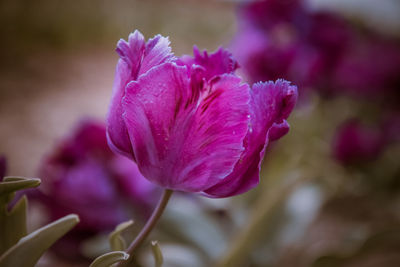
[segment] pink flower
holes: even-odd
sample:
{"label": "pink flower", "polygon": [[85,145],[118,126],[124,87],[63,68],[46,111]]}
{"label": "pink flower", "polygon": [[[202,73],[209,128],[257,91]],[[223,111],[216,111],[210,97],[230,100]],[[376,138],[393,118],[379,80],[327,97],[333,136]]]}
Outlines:
{"label": "pink flower", "polygon": [[374,101],[384,98],[383,102],[387,105],[388,101],[396,105],[399,101],[400,77],[400,42],[395,40],[391,40],[378,35],[371,33],[360,38],[354,40],[349,46],[344,56],[339,61],[334,73],[334,81],[336,88],[339,88],[350,95],[368,97]]}
{"label": "pink flower", "polygon": [[278,139],[288,132],[289,126],[286,120],[293,108],[297,98],[297,88],[282,80],[274,82],[256,83],[251,88],[233,73],[238,66],[229,52],[221,49],[211,54],[194,49],[194,56],[184,56],[178,59],[171,53],[168,39],[159,35],[146,42],[140,32],[136,31],[129,36],[128,42],[121,40],[116,48],[121,58],[117,65],[113,94],[108,116],[108,142],[115,151],[128,156],[136,161],[140,171],[147,179],[167,189],[190,192],[197,192],[210,197],[227,197],[245,192],[258,184],[260,166],[268,142]]}
{"label": "pink flower", "polygon": [[86,120],[81,123],[70,137],[63,140],[50,155],[46,157],[40,167],[40,176],[43,182],[39,188],[40,193],[39,197],[48,209],[53,220],[70,213],[77,213],[80,217],[80,223],[76,229],[88,230],[93,232],[113,229],[117,224],[130,217],[129,211],[123,206],[131,202],[131,207],[136,209],[137,215],[144,217],[150,210],[156,196],[151,194],[156,189],[140,173],[135,163],[125,158],[114,154],[107,145],[105,127],[100,123]]}
{"label": "pink flower", "polygon": [[71,135],[61,141],[43,161],[40,167],[40,176],[42,183],[38,190],[32,190],[28,192],[31,199],[42,204],[48,213],[50,221],[54,220],[71,213],[79,214],[80,223],[53,247],[53,251],[59,256],[65,257],[68,261],[82,259],[80,248],[81,242],[100,233],[112,231],[116,225],[132,217],[139,221],[147,219],[158,195],[157,188],[141,175],[136,164],[127,158],[114,154],[107,145],[106,130],[104,125],[95,121],[85,120],[80,123]]}
{"label": "pink flower", "polygon": [[260,1],[249,1],[241,5],[238,13],[238,32],[232,43],[233,51],[249,80],[254,81],[282,78],[290,80],[297,84],[301,89],[310,87],[324,94],[354,94],[358,97],[372,96],[390,100],[394,97],[398,99],[398,89],[400,85],[399,71],[400,65],[400,45],[399,40],[387,37],[367,29],[363,29],[353,24],[338,13],[311,9],[304,0],[264,0]]}
{"label": "pink flower", "polygon": [[239,28],[238,33],[233,42],[232,47],[235,55],[244,69],[250,80],[283,78],[292,80],[301,87],[313,87],[324,91],[330,89],[330,77],[333,68],[347,46],[350,35],[350,28],[344,19],[331,13],[318,11],[311,11],[302,0],[264,0],[262,1],[253,1],[241,5],[239,12]]}

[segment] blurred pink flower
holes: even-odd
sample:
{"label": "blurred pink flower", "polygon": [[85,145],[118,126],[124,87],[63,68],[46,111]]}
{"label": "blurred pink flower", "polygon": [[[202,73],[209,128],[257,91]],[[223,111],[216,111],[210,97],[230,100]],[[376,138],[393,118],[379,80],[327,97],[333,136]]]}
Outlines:
{"label": "blurred pink flower", "polygon": [[375,32],[358,28],[338,14],[332,12],[311,10],[307,5],[306,1],[298,0],[264,0],[245,3],[241,5],[238,16],[239,20],[238,32],[232,43],[232,49],[239,62],[244,68],[245,73],[251,81],[281,78],[291,80],[301,88],[311,87],[325,94],[356,94],[357,97],[376,96],[391,98],[395,93],[398,100],[398,90],[400,86],[400,44],[398,40],[387,38]]}
{"label": "blurred pink flower", "polygon": [[80,223],[77,228],[91,229],[95,231],[108,230],[129,217],[124,205],[127,204],[136,209],[148,208],[154,199],[151,194],[155,187],[141,175],[135,163],[115,154],[107,146],[105,127],[101,124],[93,121],[83,121],[77,128],[72,136],[64,140],[57,147],[42,163],[40,170],[40,175],[42,182],[40,187],[41,197],[49,201],[47,205],[53,220],[70,213],[77,213],[80,217]]}
{"label": "blurred pink flower", "polygon": [[120,57],[117,67],[112,99],[108,117],[108,140],[111,147],[116,151],[128,156],[136,161],[141,172],[147,179],[167,189],[190,192],[198,192],[209,197],[225,197],[239,194],[247,191],[258,184],[260,166],[267,144],[287,133],[289,126],[286,120],[293,108],[297,98],[297,88],[282,80],[275,82],[257,83],[251,86],[241,83],[240,78],[233,73],[238,65],[229,52],[220,49],[211,54],[194,49],[194,56],[183,56],[178,59],[171,53],[168,39],[158,35],[146,42],[140,32],[136,31],[129,36],[128,42],[121,40],[116,47]]}
{"label": "blurred pink flower", "polygon": [[364,125],[354,118],[342,124],[339,128],[336,134],[333,145],[334,157],[340,162],[346,165],[364,163],[369,162],[378,158],[385,145],[385,141],[379,127],[373,127]]}
{"label": "blurred pink flower", "polygon": [[239,11],[239,31],[232,44],[233,50],[249,79],[253,81],[261,79],[273,79],[282,78],[292,80],[301,87],[314,86],[328,79],[330,70],[346,46],[349,38],[349,32],[346,22],[340,18],[325,12],[311,13],[301,0],[266,0],[247,3],[242,5]]}
{"label": "blurred pink flower", "polygon": [[370,34],[354,40],[349,45],[345,55],[341,57],[335,69],[333,77],[334,86],[345,93],[349,93],[357,97],[360,96],[368,97],[376,101],[376,97],[385,99],[386,105],[390,102],[394,101],[393,97],[398,100],[393,104],[398,104],[400,84],[400,43],[375,34]]}
{"label": "blurred pink flower", "polygon": [[40,167],[40,175],[42,183],[38,190],[30,193],[32,199],[41,202],[47,210],[51,220],[54,220],[71,213],[78,214],[81,222],[54,247],[59,254],[65,254],[69,259],[79,255],[78,244],[83,240],[100,232],[112,230],[117,224],[132,217],[138,220],[144,220],[148,216],[157,197],[157,188],[142,177],[135,163],[124,157],[114,154],[107,145],[105,125],[94,121],[87,120],[81,122],[72,134],[57,145],[55,149],[45,158]]}

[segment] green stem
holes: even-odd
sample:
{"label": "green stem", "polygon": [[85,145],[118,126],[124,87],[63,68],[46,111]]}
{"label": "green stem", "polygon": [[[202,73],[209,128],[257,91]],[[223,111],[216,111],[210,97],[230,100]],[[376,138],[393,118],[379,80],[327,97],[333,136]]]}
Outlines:
{"label": "green stem", "polygon": [[166,189],[165,190],[151,216],[141,231],[135,239],[130,245],[127,250],[127,253],[130,255],[127,261],[119,262],[121,263],[116,266],[129,266],[129,264],[133,262],[134,257],[133,256],[134,251],[140,246],[150,233],[156,224],[163,213],[173,192],[172,190]]}

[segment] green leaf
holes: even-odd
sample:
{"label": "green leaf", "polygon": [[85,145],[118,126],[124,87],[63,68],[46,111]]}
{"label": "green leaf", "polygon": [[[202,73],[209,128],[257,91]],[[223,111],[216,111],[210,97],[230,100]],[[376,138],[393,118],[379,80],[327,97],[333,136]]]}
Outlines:
{"label": "green leaf", "polygon": [[155,267],[161,267],[163,263],[163,257],[161,249],[157,241],[152,241],[151,244],[151,246],[155,262]]}
{"label": "green leaf", "polygon": [[68,215],[35,231],[19,240],[19,242],[5,252],[0,258],[0,266],[5,267],[14,267],[19,266],[30,267],[34,267],[37,262],[44,252],[60,238],[76,225],[79,221],[78,215]]}
{"label": "green leaf", "polygon": [[41,180],[36,178],[13,177],[12,177],[4,177],[3,181],[0,184],[0,195],[1,197],[15,192],[16,191],[29,188],[37,187],[41,182]]}
{"label": "green leaf", "polygon": [[111,248],[112,251],[121,251],[126,249],[126,243],[124,239],[121,235],[122,231],[123,231],[129,227],[134,224],[133,220],[129,220],[129,221],[119,224],[115,229],[109,236],[109,241]]}
{"label": "green leaf", "polygon": [[90,265],[89,267],[108,267],[118,262],[127,260],[129,258],[129,254],[128,254],[123,251],[113,251],[100,256],[93,261]]}
{"label": "green leaf", "polygon": [[8,249],[14,245],[23,237],[27,234],[26,217],[27,203],[27,199],[25,195],[17,202],[13,208],[8,214],[4,214],[0,215],[0,234],[1,238],[0,245],[0,255],[4,253]]}
{"label": "green leaf", "polygon": [[0,256],[11,247],[17,243],[19,239],[27,234],[26,225],[26,219],[27,201],[26,197],[19,200],[10,212],[8,210],[8,203],[14,198],[15,191],[35,187],[41,183],[40,179],[35,179],[19,177],[5,177],[3,181],[0,184]]}

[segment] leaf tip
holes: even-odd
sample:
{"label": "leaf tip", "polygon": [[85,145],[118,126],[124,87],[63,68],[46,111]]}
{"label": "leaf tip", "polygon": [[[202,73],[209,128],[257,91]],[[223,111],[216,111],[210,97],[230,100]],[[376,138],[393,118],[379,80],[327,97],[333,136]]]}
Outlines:
{"label": "leaf tip", "polygon": [[74,221],[76,224],[80,222],[80,219],[78,215],[76,214],[70,214],[66,216],[65,215],[64,219]]}

